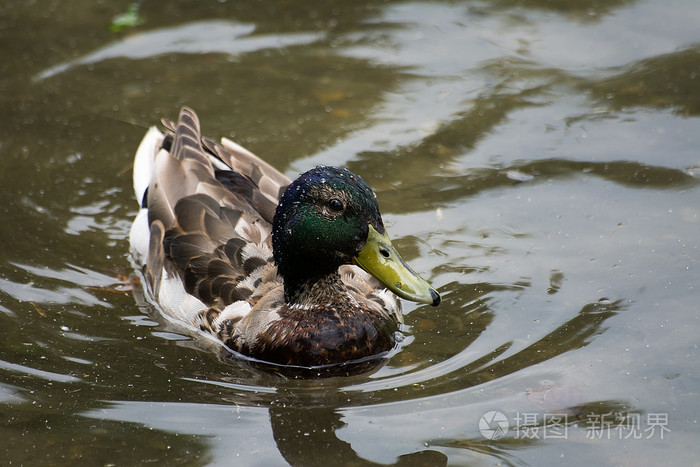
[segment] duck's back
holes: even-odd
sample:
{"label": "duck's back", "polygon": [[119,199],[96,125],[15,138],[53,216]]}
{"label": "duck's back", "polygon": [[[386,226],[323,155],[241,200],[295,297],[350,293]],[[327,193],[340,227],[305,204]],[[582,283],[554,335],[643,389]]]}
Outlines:
{"label": "duck's back", "polygon": [[164,122],[169,131],[164,135],[154,128],[149,130],[138,149],[134,164],[134,189],[142,207],[131,231],[132,258],[142,270],[148,294],[167,316],[181,322],[216,334],[221,331],[225,319],[239,319],[249,312],[253,296],[281,285],[273,264],[270,234],[272,218],[280,194],[289,183],[289,179],[250,152],[230,141],[224,140],[219,144],[201,138],[198,118],[191,109],[183,108],[176,125]]}

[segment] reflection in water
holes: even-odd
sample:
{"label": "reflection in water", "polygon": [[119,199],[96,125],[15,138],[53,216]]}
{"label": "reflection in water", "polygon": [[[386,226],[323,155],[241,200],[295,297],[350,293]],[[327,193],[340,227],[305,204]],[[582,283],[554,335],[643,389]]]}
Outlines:
{"label": "reflection in water", "polygon": [[[115,58],[143,59],[170,53],[185,53],[196,54],[221,53],[236,56],[244,53],[272,48],[285,47],[310,43],[319,39],[318,34],[264,35],[250,36],[255,30],[254,25],[215,20],[194,22],[170,28],[156,30],[130,36],[73,61],[55,66],[38,74],[34,79],[40,81],[68,71],[73,67],[92,64]],[[202,29],[208,32],[204,37],[201,33]]]}
{"label": "reflection in water", "polygon": [[611,161],[607,162],[575,161],[564,159],[543,159],[535,161],[515,164],[507,167],[498,167],[473,171],[469,174],[455,176],[449,175],[431,176],[426,172],[421,179],[421,183],[417,183],[411,191],[403,193],[394,190],[382,192],[382,199],[399,207],[421,202],[424,208],[438,208],[472,194],[480,193],[486,190],[496,190],[522,182],[513,179],[508,172],[515,170],[528,176],[526,183],[536,183],[540,181],[549,181],[554,178],[589,176],[596,176],[609,181],[635,188],[648,189],[682,189],[700,186],[700,179],[692,174],[691,168],[679,169],[630,161]]}
{"label": "reflection in water", "polygon": [[562,0],[503,0],[495,3],[492,8],[507,11],[516,7],[524,7],[535,10],[539,9],[564,14],[571,19],[584,22],[597,21],[627,5],[635,3],[638,0],[611,0],[602,3],[596,0],[584,0],[573,2]]}
{"label": "reflection in water", "polygon": [[466,196],[477,192],[482,186],[482,174],[479,170],[459,175],[469,186],[468,190],[456,189],[446,178],[444,174],[458,158],[478,144],[479,140],[485,138],[510,113],[518,109],[534,105],[528,98],[536,96],[540,88],[516,93],[492,91],[471,101],[470,110],[462,113],[441,126],[432,133],[414,144],[397,148],[388,152],[368,151],[361,152],[355,161],[349,161],[348,168],[352,171],[365,174],[364,178],[372,186],[380,186],[382,179],[392,176],[400,176],[404,183],[412,188],[409,194],[413,198],[399,202],[392,197],[406,196],[407,192],[399,194],[396,190],[380,191],[385,202],[405,209],[418,203],[420,199],[435,200],[436,204]]}
{"label": "reflection in water", "polygon": [[369,466],[387,465],[402,466],[438,466],[447,465],[447,458],[443,453],[433,450],[426,450],[402,455],[393,464],[379,464],[360,457],[349,443],[338,438],[338,433],[345,425],[339,413],[331,408],[313,408],[272,406],[270,410],[270,419],[274,437],[281,454],[291,466],[311,466],[346,465]]}
{"label": "reflection in water", "polygon": [[621,72],[610,77],[597,80],[583,80],[580,88],[589,90],[597,100],[599,105],[603,105],[611,110],[629,112],[633,107],[668,108],[684,116],[700,115],[700,46],[696,46],[642,60],[623,67]]}
{"label": "reflection in water", "polygon": [[[61,466],[84,465],[118,465],[128,459],[129,465],[182,465],[199,466],[210,465],[211,458],[207,454],[206,441],[197,436],[154,430],[150,427],[119,421],[109,421],[67,416],[61,413],[33,410],[25,406],[21,416],[15,416],[0,427],[0,436],[3,440],[3,459],[18,465],[44,465]],[[34,448],[27,449],[28,444]]]}

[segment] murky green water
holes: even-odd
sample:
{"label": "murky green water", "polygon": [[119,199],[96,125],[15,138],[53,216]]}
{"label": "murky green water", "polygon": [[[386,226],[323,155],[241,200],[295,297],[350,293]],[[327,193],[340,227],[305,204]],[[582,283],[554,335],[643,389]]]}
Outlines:
{"label": "murky green water", "polygon": [[[6,1],[0,8],[0,98],[4,111],[0,117],[0,244],[0,445],[4,465],[377,465],[553,465],[698,465],[700,286],[700,3],[693,0],[389,2],[233,2],[141,2],[141,25],[111,33],[112,17],[127,11],[130,2]],[[216,351],[170,328],[128,292],[128,228],[138,206],[132,198],[130,163],[145,128],[163,117],[174,118],[183,103],[198,110],[206,135],[233,137],[292,176],[318,163],[342,165],[362,175],[377,193],[387,224],[405,258],[441,291],[445,302],[437,309],[405,303],[407,337],[385,366],[370,374],[314,380],[287,379],[220,357]]]}

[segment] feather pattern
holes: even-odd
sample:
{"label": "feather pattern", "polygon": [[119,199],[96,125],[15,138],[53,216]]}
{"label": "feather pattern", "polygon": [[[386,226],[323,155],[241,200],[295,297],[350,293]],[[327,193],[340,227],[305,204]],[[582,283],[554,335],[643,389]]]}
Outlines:
{"label": "feather pattern", "polygon": [[147,292],[165,314],[197,331],[211,335],[233,350],[261,359],[280,364],[317,365],[338,363],[388,350],[394,345],[393,335],[402,319],[397,300],[377,279],[356,266],[344,265],[325,279],[322,302],[288,303],[284,282],[278,271],[272,248],[272,226],[279,200],[291,181],[277,170],[241,146],[225,138],[219,143],[201,137],[198,116],[190,108],[182,108],[177,124],[164,119],[165,136],[153,127],[148,131],[137,152],[134,168],[134,190],[142,208],[131,230],[132,257],[143,273]]}

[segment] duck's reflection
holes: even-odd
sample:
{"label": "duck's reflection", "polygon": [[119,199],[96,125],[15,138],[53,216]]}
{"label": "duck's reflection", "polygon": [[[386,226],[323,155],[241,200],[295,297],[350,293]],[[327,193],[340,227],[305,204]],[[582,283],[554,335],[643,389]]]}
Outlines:
{"label": "duck's reflection", "polygon": [[[291,466],[336,466],[341,465],[364,466],[384,465],[362,458],[356,453],[351,444],[338,438],[336,432],[347,424],[341,420],[341,414],[331,408],[279,407],[275,406],[270,409],[270,419],[274,438],[281,454]],[[406,466],[442,466],[447,464],[447,456],[438,451],[428,449],[399,456],[394,463],[387,465]]]}

